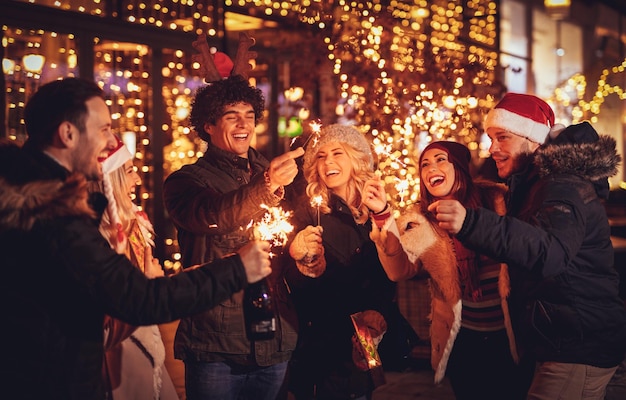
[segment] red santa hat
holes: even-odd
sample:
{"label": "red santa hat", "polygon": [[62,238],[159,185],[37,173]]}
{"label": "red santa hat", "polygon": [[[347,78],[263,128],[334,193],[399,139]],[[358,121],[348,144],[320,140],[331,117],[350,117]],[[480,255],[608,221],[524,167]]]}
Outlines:
{"label": "red santa hat", "polygon": [[485,130],[491,127],[499,128],[529,139],[534,142],[541,144],[545,143],[551,130],[555,124],[555,116],[551,107],[543,100],[533,95],[513,93],[507,93],[502,99],[487,115],[484,125]]}
{"label": "red santa hat", "polygon": [[133,156],[120,138],[116,136],[117,142],[116,146],[108,152],[107,157],[101,157],[97,160],[102,163],[103,177],[103,184],[104,194],[108,201],[107,210],[112,225],[117,229],[117,233],[116,237],[112,238],[111,245],[119,254],[123,254],[126,248],[127,242],[127,237],[123,231],[116,202],[111,184],[110,173],[123,166],[128,161],[133,159]]}
{"label": "red santa hat", "polygon": [[98,160],[102,165],[103,174],[106,176],[109,173],[124,165],[124,163],[128,161],[133,159],[133,156],[123,142],[119,137],[115,136],[117,141],[115,148],[111,149],[108,153],[106,157],[99,157]]}

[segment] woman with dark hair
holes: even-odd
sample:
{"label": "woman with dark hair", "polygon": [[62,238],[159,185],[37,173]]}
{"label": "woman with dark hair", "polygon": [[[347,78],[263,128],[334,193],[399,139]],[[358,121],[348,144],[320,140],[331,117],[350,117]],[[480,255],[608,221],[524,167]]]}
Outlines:
{"label": "woman with dark hair", "polygon": [[471,156],[469,151],[463,144],[447,141],[437,141],[427,146],[419,157],[420,183],[420,200],[418,210],[405,211],[397,221],[387,218],[380,231],[375,229],[372,234],[378,248],[379,257],[390,279],[397,281],[408,279],[423,271],[429,274],[431,293],[431,360],[437,384],[447,375],[457,399],[505,399],[524,398],[525,394],[515,384],[515,369],[518,358],[508,310],[509,279],[506,265],[479,254],[466,247],[438,227],[433,215],[426,209],[432,202],[442,199],[456,199],[469,208],[483,207],[505,214],[504,198],[505,186],[485,181],[473,181],[469,171]]}

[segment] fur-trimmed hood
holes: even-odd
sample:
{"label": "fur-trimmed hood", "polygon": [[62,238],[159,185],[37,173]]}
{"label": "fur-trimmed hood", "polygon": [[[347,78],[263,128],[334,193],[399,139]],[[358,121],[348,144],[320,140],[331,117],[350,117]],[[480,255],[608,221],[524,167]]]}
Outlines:
{"label": "fur-trimmed hood", "polygon": [[593,183],[599,195],[609,189],[607,179],[617,173],[617,169],[621,159],[617,152],[615,139],[607,135],[598,135],[594,128],[587,122],[569,126],[535,152],[534,162],[538,169],[541,176],[545,176],[553,174],[570,174],[578,176]]}
{"label": "fur-trimmed hood", "polygon": [[[79,174],[70,175],[67,179],[48,179],[50,174],[38,174],[35,161],[31,158],[29,153],[13,145],[3,144],[0,148],[0,189],[0,230],[16,229],[21,230],[29,230],[35,222],[51,218],[69,216],[87,216],[95,219],[96,214],[88,204],[88,197],[87,182],[83,175]],[[46,179],[38,178],[45,175]]]}

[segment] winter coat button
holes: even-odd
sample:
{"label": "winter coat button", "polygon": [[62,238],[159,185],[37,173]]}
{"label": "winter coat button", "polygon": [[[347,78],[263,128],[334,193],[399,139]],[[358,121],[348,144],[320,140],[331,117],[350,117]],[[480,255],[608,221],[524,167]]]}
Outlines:
{"label": "winter coat button", "polygon": [[361,251],[361,248],[359,247],[358,246],[355,250],[355,251],[358,255]]}
{"label": "winter coat button", "polygon": [[243,181],[242,180],[242,176],[241,178],[240,176],[235,179],[239,182]]}

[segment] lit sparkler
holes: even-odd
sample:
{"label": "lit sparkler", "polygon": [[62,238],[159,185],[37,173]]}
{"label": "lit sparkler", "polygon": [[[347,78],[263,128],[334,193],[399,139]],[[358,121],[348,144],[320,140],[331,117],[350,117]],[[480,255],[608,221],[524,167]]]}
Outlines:
{"label": "lit sparkler", "polygon": [[[291,211],[285,211],[280,207],[269,207],[265,204],[261,204],[261,207],[267,211],[261,220],[252,226],[253,227],[254,237],[269,242],[271,247],[280,247],[285,245],[288,239],[287,235],[293,231],[294,227],[289,223],[288,219],[291,215]],[[270,251],[270,257],[274,256]]]}
{"label": "lit sparkler", "polygon": [[[312,146],[315,147],[320,137],[320,133],[322,125],[321,121],[318,119],[319,120],[312,121],[308,124],[311,128],[311,133],[301,147],[305,148],[305,147],[309,141],[313,138],[313,142]],[[297,138],[298,137],[294,137],[290,144],[290,148],[294,143]]]}
{"label": "lit sparkler", "polygon": [[317,208],[317,226],[320,226],[320,207],[322,203],[323,199],[321,195],[316,195],[311,198],[311,206]]}

